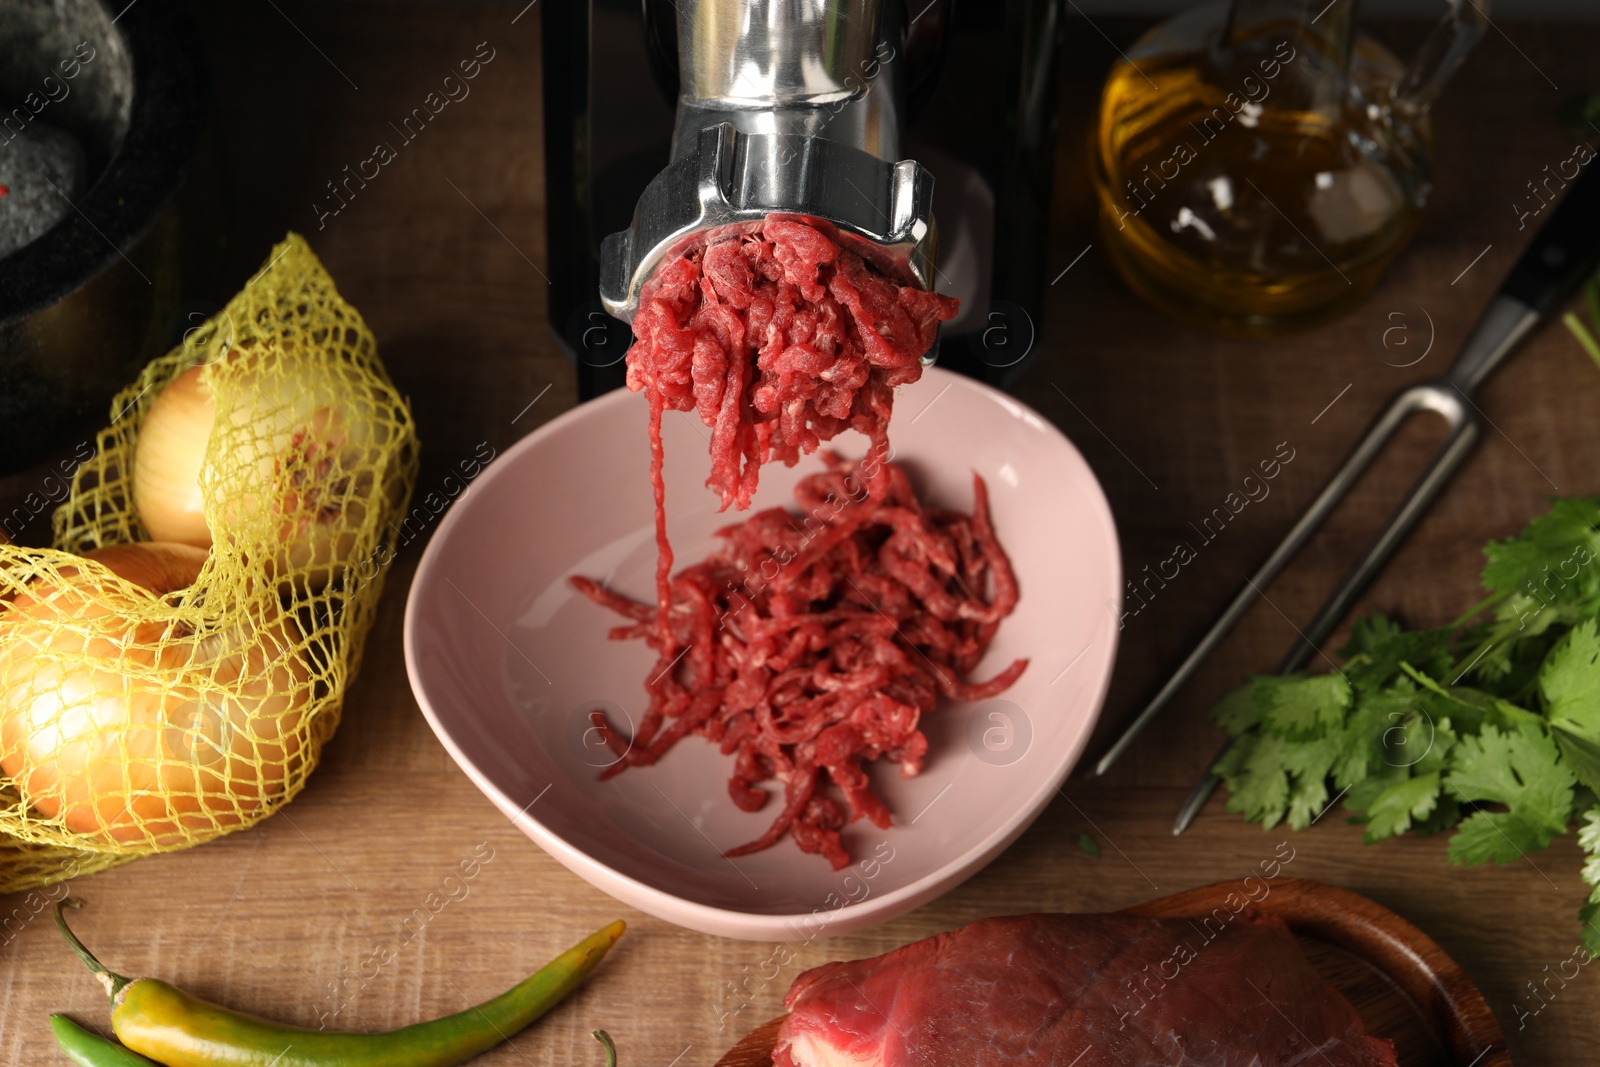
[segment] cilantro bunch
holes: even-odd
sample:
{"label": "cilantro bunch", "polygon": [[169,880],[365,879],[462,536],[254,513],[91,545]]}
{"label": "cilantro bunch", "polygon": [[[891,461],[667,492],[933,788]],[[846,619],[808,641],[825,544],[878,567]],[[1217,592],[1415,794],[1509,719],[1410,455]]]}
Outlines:
{"label": "cilantro bunch", "polygon": [[1435,630],[1408,630],[1381,614],[1360,619],[1340,655],[1344,665],[1327,674],[1255,677],[1219,702],[1212,716],[1238,740],[1218,768],[1231,794],[1226,808],[1268,828],[1282,822],[1302,830],[1340,801],[1371,843],[1404,833],[1452,830],[1447,854],[1455,865],[1514,862],[1580,823],[1579,844],[1591,855],[1582,875],[1593,891],[1581,912],[1587,945],[1600,953],[1600,925],[1589,922],[1600,910],[1600,498],[1559,498],[1517,538],[1489,543],[1482,578],[1487,597],[1463,617]]}

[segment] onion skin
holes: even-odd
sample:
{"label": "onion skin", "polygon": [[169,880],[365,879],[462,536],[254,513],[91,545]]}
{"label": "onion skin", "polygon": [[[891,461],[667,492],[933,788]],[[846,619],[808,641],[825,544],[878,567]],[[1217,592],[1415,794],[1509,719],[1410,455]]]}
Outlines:
{"label": "onion skin", "polygon": [[[311,691],[298,628],[287,614],[219,633],[191,635],[164,621],[137,622],[135,612],[149,604],[145,592],[120,590],[94,572],[67,566],[58,582],[40,582],[0,606],[0,765],[31,808],[77,833],[120,845],[173,845],[243,823],[286,788],[288,777],[304,760],[298,734]],[[192,584],[208,554],[201,549],[176,544],[139,543],[105,548],[86,554],[128,582],[159,597]]]}
{"label": "onion skin", "polygon": [[199,481],[205,453],[216,412],[215,399],[201,381],[201,365],[184,370],[158,395],[147,414],[135,454],[133,485],[134,504],[154,542],[175,542],[207,549],[213,540],[204,512]]}
{"label": "onion skin", "polygon": [[[376,491],[374,469],[380,465],[389,430],[358,402],[351,413],[348,384],[335,367],[293,358],[292,352],[245,347],[233,348],[225,358],[238,398],[221,430],[223,446],[235,449],[227,472],[232,482],[217,505],[217,531],[208,525],[200,493],[200,476],[217,417],[216,399],[202,380],[203,366],[190,367],[171,381],[152,405],[142,425],[134,462],[133,497],[140,517],[153,538],[209,547],[216,536],[262,544],[278,546],[258,563],[290,593],[291,581],[314,593],[339,577],[350,560]],[[398,500],[399,483],[383,486],[384,494]],[[264,488],[264,493],[241,488],[244,482]]]}
{"label": "onion skin", "polygon": [[[85,553],[84,558],[100,563],[119,577],[158,596],[162,596],[193,585],[209,555],[203,550],[179,543],[140,542],[107,546]],[[61,568],[62,576],[79,577],[77,568]]]}

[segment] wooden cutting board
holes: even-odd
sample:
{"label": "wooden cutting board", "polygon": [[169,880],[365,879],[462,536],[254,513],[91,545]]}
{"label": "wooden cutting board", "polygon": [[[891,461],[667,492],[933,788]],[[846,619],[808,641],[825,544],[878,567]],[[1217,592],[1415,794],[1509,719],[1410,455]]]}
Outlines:
{"label": "wooden cutting board", "polygon": [[[1500,1028],[1479,990],[1452,959],[1423,932],[1393,912],[1359,894],[1315,881],[1283,879],[1270,882],[1271,892],[1253,907],[1257,912],[1277,916],[1288,925],[1316,970],[1354,1005],[1369,1033],[1393,1040],[1401,1067],[1511,1067]],[[1126,909],[1133,914],[1161,918],[1198,918],[1208,915],[1241,886],[1232,881],[1201,887]],[[719,1060],[716,1067],[770,1067],[781,1016],[755,1029]]]}

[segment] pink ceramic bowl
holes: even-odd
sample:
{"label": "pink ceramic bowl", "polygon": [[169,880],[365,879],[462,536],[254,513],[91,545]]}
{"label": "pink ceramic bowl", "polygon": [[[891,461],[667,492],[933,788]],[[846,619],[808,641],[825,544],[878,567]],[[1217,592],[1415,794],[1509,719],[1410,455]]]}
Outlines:
{"label": "pink ceramic bowl", "polygon": [[[698,737],[686,738],[655,766],[632,768],[604,783],[598,773],[612,759],[589,731],[588,711],[600,705],[624,728],[638,721],[653,656],[642,643],[606,639],[618,618],[569,589],[569,575],[589,575],[641,600],[651,600],[655,552],[644,399],[620,391],[579,407],[529,435],[492,464],[454,504],[427,547],[409,594],[403,638],[414,693],[436,735],[481,790],[536,843],[595,887],[652,915],[707,933],[760,940],[805,940],[881,922],[937,897],[980,869],[1018,836],[1047,805],[1082,752],[1106,692],[1117,644],[1121,581],[1118,542],[1107,502],[1081,454],[1045,419],[1004,394],[935,367],[897,395],[891,442],[924,501],[969,510],[974,469],[989,483],[995,527],[1019,577],[1021,600],[973,677],[983,679],[1021,655],[1032,662],[1011,691],[977,706],[946,702],[922,721],[931,745],[923,774],[905,780],[890,766],[874,767],[872,782],[895,816],[893,829],[855,823],[844,834],[855,864],[837,872],[787,839],[756,855],[729,861],[722,851],[758,837],[778,811],[780,796],[756,813],[740,812],[725,791],[732,760]],[[664,428],[669,533],[680,562],[699,560],[713,547],[713,530],[731,521],[705,486],[708,432],[688,413],[668,413]],[[790,504],[796,479],[820,464],[813,456],[796,468],[766,467],[754,507]],[[834,443],[841,454],[863,455],[866,440],[850,433]]]}

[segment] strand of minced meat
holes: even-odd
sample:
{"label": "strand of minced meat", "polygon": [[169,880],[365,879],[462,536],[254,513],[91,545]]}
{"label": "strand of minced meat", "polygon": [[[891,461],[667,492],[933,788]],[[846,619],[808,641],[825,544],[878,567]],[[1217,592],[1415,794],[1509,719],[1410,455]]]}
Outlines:
{"label": "strand of minced meat", "polygon": [[[628,386],[647,395],[658,558],[655,607],[634,603],[580,577],[572,580],[587,595],[635,620],[612,631],[613,638],[645,638],[657,652],[646,712],[633,738],[624,743],[596,711],[593,722],[623,757],[606,774],[655,761],[681,737],[698,731],[737,757],[729,791],[741,809],[756,811],[768,798],[755,784],[776,779],[785,788],[785,807],[765,835],[728,855],[765,849],[788,831],[805,851],[823,853],[837,869],[849,862],[837,833],[846,816],[823,790],[829,781],[843,792],[851,819],[865,816],[886,828],[890,814],[869,789],[862,762],[887,757],[916,774],[927,744],[917,724],[940,692],[975,700],[1007,688],[1026,664],[1019,660],[989,683],[971,687],[956,677],[974,667],[1017,596],[1012,572],[989,524],[985,488],[977,479],[974,516],[923,510],[888,454],[887,432],[895,386],[917,381],[940,321],[954,317],[959,301],[892,280],[809,224],[770,217],[758,232],[727,236],[664,261],[644,287],[628,360]],[[801,482],[801,504],[815,498],[803,531],[779,508],[726,529],[724,551],[676,576],[666,528],[661,421],[666,410],[695,411],[711,431],[709,486],[726,508],[748,509],[763,464],[778,459],[791,466],[847,428],[869,438],[868,460],[853,466],[829,458],[830,472]]]}

